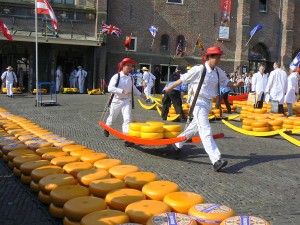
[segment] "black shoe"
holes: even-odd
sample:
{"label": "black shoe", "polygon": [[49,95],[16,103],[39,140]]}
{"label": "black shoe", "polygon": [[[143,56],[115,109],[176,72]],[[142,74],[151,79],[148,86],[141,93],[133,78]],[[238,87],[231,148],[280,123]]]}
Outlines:
{"label": "black shoe", "polygon": [[218,172],[228,164],[229,163],[225,160],[220,160],[222,159],[218,160],[218,161],[214,163],[213,167],[215,172]]}
{"label": "black shoe", "polygon": [[134,143],[126,141],[125,141],[124,145],[126,146],[124,147],[130,147],[134,145]]}
{"label": "black shoe", "polygon": [[181,148],[179,148],[174,144],[171,145],[171,146],[174,151],[178,153],[181,151]]}
{"label": "black shoe", "polygon": [[106,130],[102,131],[104,132],[104,136],[107,137],[109,137],[109,132]]}

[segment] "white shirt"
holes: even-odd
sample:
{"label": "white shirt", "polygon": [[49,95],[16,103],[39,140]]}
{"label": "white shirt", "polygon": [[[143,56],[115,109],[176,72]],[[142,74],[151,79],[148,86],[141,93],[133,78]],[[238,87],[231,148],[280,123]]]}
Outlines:
{"label": "white shirt", "polygon": [[285,102],[288,103],[293,103],[297,101],[299,89],[297,77],[297,72],[293,72],[288,76],[287,81],[288,85],[287,86],[287,92],[285,96]]}
{"label": "white shirt", "polygon": [[113,76],[109,82],[108,91],[115,94],[115,98],[118,99],[124,99],[131,98],[132,87],[133,85],[133,91],[134,95],[140,96],[141,94],[141,93],[133,84],[133,78],[130,76],[125,75],[121,70],[120,74],[120,78],[119,83],[117,88],[116,86],[118,78],[118,73]]}
{"label": "white shirt", "polygon": [[77,72],[76,77],[78,77],[79,80],[84,80],[86,78],[87,74],[87,72],[85,70],[81,69],[80,68]]}
{"label": "white shirt", "polygon": [[283,104],[284,100],[284,97],[287,90],[287,76],[286,72],[278,68],[274,70],[270,73],[270,74],[267,85],[265,91],[267,93],[269,93],[271,101],[272,100],[280,101],[279,102],[279,104]]}
{"label": "white shirt", "polygon": [[[207,62],[205,63],[206,71],[206,75],[202,86],[199,94],[198,98],[202,98],[210,100],[216,96],[217,96],[219,91],[218,88],[218,75],[216,71],[217,70],[218,70],[219,76],[219,81],[220,87],[226,87],[229,81],[229,80],[223,70],[218,67],[215,67],[214,70],[211,69]],[[204,67],[203,65],[197,65],[193,67],[192,67],[188,72],[182,75],[181,74],[180,80],[185,83],[191,83],[192,85],[193,93],[196,93],[197,88]]]}
{"label": "white shirt", "polygon": [[259,72],[258,72],[254,74],[252,78],[252,91],[257,92],[255,93],[260,94],[264,92],[268,82],[268,78],[266,74],[262,74]]}
{"label": "white shirt", "polygon": [[134,76],[136,80],[136,86],[142,86],[142,81],[143,77],[142,73],[135,73]]}
{"label": "white shirt", "polygon": [[151,74],[149,72],[145,71],[143,74],[143,79],[147,85],[148,86],[152,86],[153,85],[153,81],[151,77]]}
{"label": "white shirt", "polygon": [[6,71],[2,74],[1,78],[2,80],[6,79],[6,81],[11,82],[15,82],[13,81],[17,82],[17,78],[15,73],[12,71]]}

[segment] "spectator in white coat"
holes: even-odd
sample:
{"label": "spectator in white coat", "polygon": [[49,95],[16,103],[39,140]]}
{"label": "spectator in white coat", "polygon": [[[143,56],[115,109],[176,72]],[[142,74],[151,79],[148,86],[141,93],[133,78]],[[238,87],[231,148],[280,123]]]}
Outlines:
{"label": "spectator in white coat", "polygon": [[84,87],[85,79],[87,76],[87,72],[80,66],[79,65],[78,70],[76,76],[78,79],[79,92],[82,93],[84,93]]}
{"label": "spectator in white coat", "polygon": [[151,99],[148,97],[151,96],[151,91],[154,84],[153,80],[153,76],[152,78],[151,73],[148,72],[148,68],[147,67],[143,67],[142,69],[143,73],[143,82],[144,92],[147,98],[146,102],[151,102]]}
{"label": "spectator in white coat", "polygon": [[285,71],[281,69],[280,68],[280,63],[278,62],[274,62],[273,67],[274,69],[270,74],[266,88],[265,92],[266,96],[266,101],[267,103],[269,99],[271,100],[278,101],[279,105],[278,106],[278,113],[284,113],[283,102],[284,104],[284,99],[287,89],[287,75]]}
{"label": "spectator in white coat", "polygon": [[56,72],[56,92],[59,93],[63,86],[63,74],[60,66],[58,66]]}
{"label": "spectator in white coat", "polygon": [[13,86],[14,82],[17,83],[17,79],[16,75],[13,71],[13,68],[10,66],[9,65],[6,69],[8,70],[4,72],[1,77],[1,78],[4,83],[4,79],[6,83],[7,92],[7,96],[9,97],[13,97]]}
{"label": "spectator in white coat", "polygon": [[252,93],[253,91],[257,95],[256,108],[262,108],[263,106],[265,88],[266,88],[268,82],[268,78],[267,74],[264,73],[265,69],[265,66],[262,64],[259,65],[259,70],[257,73],[253,74],[252,81]]}
{"label": "spectator in white coat", "polygon": [[76,83],[77,79],[76,74],[77,76],[77,70],[75,69],[74,68],[70,74],[69,80],[70,84],[70,88],[76,88]]}
{"label": "spectator in white coat", "polygon": [[298,75],[296,71],[297,67],[295,66],[290,66],[290,74],[287,79],[287,91],[285,97],[285,101],[287,105],[288,111],[287,117],[292,116],[293,114],[293,103],[297,102],[298,98],[299,87],[298,84]]}
{"label": "spectator in white coat", "polygon": [[[133,67],[136,63],[136,61],[129,58],[124,58],[119,64],[119,71],[121,72],[115,74],[111,79],[108,86],[108,91],[114,95],[110,107],[110,113],[106,121],[106,125],[111,126],[118,116],[121,111],[123,118],[123,122],[122,129],[123,133],[129,133],[129,125],[132,119],[132,109],[133,103],[132,101],[133,95],[141,96],[141,92],[136,88],[134,84],[134,80],[132,76],[129,76],[131,71]],[[104,136],[107,137],[109,136],[109,132],[104,129]],[[127,147],[133,144],[126,141],[124,145]]]}

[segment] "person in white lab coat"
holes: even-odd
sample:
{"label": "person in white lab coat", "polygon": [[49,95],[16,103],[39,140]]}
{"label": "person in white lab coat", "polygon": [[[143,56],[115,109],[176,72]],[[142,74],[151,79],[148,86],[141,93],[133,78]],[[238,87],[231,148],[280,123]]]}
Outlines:
{"label": "person in white lab coat", "polygon": [[79,65],[78,70],[76,76],[78,80],[79,91],[81,94],[84,93],[84,87],[85,79],[87,76],[87,72],[80,66]]}
{"label": "person in white lab coat", "polygon": [[278,113],[284,113],[283,102],[284,104],[284,99],[287,89],[287,75],[285,71],[281,69],[280,68],[280,63],[278,62],[274,62],[273,67],[274,69],[270,74],[267,85],[265,90],[266,98],[266,102],[270,100],[278,101],[279,105],[278,106]]}
{"label": "person in white lab coat", "polygon": [[255,108],[262,108],[263,106],[264,97],[264,93],[266,86],[268,82],[268,78],[267,74],[264,73],[265,69],[265,66],[262,64],[259,65],[259,70],[257,73],[253,74],[252,81],[252,92],[258,95],[257,99],[258,97]]}
{"label": "person in white lab coat", "polygon": [[60,66],[58,66],[56,72],[56,92],[59,93],[62,88],[63,84],[63,74]]}
{"label": "person in white lab coat", "polygon": [[298,98],[299,87],[298,84],[298,74],[296,71],[297,67],[295,66],[290,66],[290,74],[287,79],[287,91],[285,97],[285,101],[287,105],[288,111],[287,117],[292,116],[293,114],[293,103],[297,102]]}
{"label": "person in white lab coat", "polygon": [[147,98],[146,102],[151,102],[151,100],[148,96],[152,95],[151,94],[151,91],[154,84],[154,81],[152,76],[151,73],[148,72],[148,68],[147,67],[143,67],[142,69],[143,73],[143,82],[144,92]]}
{"label": "person in white lab coat", "polygon": [[76,74],[77,76],[77,70],[75,69],[74,68],[70,74],[69,80],[70,84],[70,88],[76,88],[76,83],[77,79]]}
{"label": "person in white lab coat", "polygon": [[17,77],[15,73],[13,72],[13,68],[10,66],[9,65],[6,69],[8,70],[6,71],[2,74],[1,78],[4,83],[4,81],[6,82],[7,94],[8,97],[13,97],[13,86],[14,82],[17,83]]}
{"label": "person in white lab coat", "polygon": [[[133,95],[141,96],[141,92],[136,88],[134,84],[134,80],[132,76],[129,76],[133,68],[136,63],[136,61],[129,58],[124,58],[119,64],[119,71],[121,72],[115,74],[111,79],[108,86],[108,92],[114,94],[110,107],[110,113],[106,121],[106,125],[111,126],[121,111],[123,118],[122,130],[124,134],[129,132],[129,125],[132,119],[132,101]],[[104,136],[107,137],[109,136],[109,132],[104,129]],[[127,147],[132,145],[132,143],[126,141],[125,146]]]}

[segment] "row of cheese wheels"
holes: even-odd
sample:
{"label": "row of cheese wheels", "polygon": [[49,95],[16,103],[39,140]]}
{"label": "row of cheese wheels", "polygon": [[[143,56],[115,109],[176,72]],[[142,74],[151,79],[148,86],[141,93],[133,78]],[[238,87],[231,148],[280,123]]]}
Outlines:
{"label": "row of cheese wheels", "polygon": [[[183,113],[185,118],[189,117],[188,116],[190,106],[189,103],[183,103],[182,106]],[[169,109],[169,111],[168,116],[171,117],[176,116],[177,114],[173,104],[172,104]]]}
{"label": "row of cheese wheels", "polygon": [[129,136],[136,137],[153,140],[160,139],[165,139],[174,138],[178,136],[181,132],[182,130],[181,125],[166,125],[165,123],[157,121],[149,121],[145,123],[130,123],[129,128]]}
{"label": "row of cheese wheels", "polygon": [[[62,169],[66,174],[54,174],[42,177],[38,182],[39,194],[39,198],[43,201],[51,201],[49,208],[51,214],[57,216],[64,216],[64,224],[80,224],[96,224],[108,219],[107,218],[110,214],[109,221],[115,221],[115,224],[122,223],[134,222],[142,224],[161,224],[166,219],[159,221],[159,218],[165,217],[171,220],[175,218],[185,217],[195,224],[193,218],[197,221],[204,221],[200,224],[212,224],[205,221],[212,221],[215,225],[217,220],[220,222],[229,217],[234,215],[233,210],[225,206],[214,204],[197,204],[187,208],[187,204],[200,203],[205,200],[198,194],[186,192],[178,192],[179,188],[177,184],[169,181],[151,181],[142,186],[142,191],[137,194],[137,190],[123,188],[110,191],[105,196],[105,202],[98,197],[84,196],[70,199],[65,203],[63,198],[69,193],[82,193],[86,196],[87,190],[79,187],[76,180],[82,180],[83,175],[95,175],[97,170],[90,168],[91,163],[83,162],[65,163]],[[23,150],[4,150],[7,158],[13,159],[13,163],[22,173],[23,177],[30,175],[34,179],[37,179],[40,170],[45,171],[49,170],[52,166],[45,166],[45,160],[37,160],[40,155],[44,156],[52,151],[59,152],[57,147],[46,147],[35,151],[36,156],[28,154],[13,157],[11,152],[17,152]],[[132,174],[141,172],[133,172],[137,167],[130,165],[111,166],[108,171],[114,178],[109,178],[119,182],[126,181],[126,177],[132,177],[131,181],[136,181],[137,177]],[[144,199],[127,204],[119,200],[131,193],[130,199],[131,202],[133,197],[146,195],[149,200]],[[62,148],[62,152],[70,153],[79,151],[76,145],[70,145]],[[106,179],[101,179],[89,182],[89,191],[93,187],[99,191],[92,182],[100,183]],[[191,216],[169,213],[171,210],[175,211],[185,212]],[[88,211],[93,208],[96,201],[97,210],[93,212]],[[106,210],[106,204],[111,208],[118,208]],[[37,181],[33,180],[29,186],[34,187],[32,183]],[[99,212],[99,203],[103,208]],[[147,213],[147,216],[141,216],[141,213]],[[92,154],[88,150],[85,155]],[[93,195],[97,195],[97,191],[93,191]],[[84,160],[85,153],[80,157]],[[81,153],[87,150],[82,148]],[[147,177],[144,173],[141,177]],[[71,156],[60,156],[63,157],[73,157]],[[54,169],[58,171],[60,167]],[[120,220],[121,216],[125,220]],[[34,150],[23,149],[29,151]],[[124,213],[119,210],[124,210]]]}

